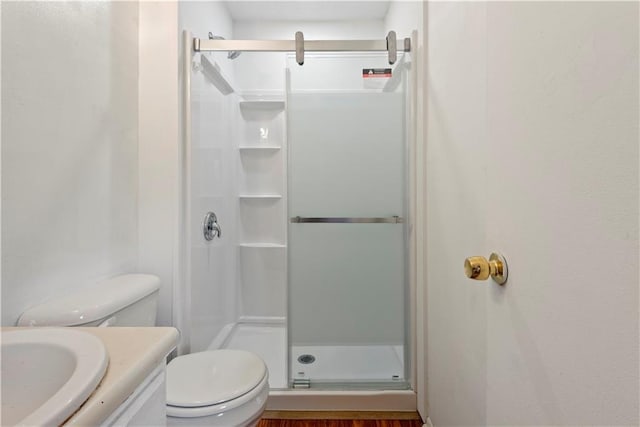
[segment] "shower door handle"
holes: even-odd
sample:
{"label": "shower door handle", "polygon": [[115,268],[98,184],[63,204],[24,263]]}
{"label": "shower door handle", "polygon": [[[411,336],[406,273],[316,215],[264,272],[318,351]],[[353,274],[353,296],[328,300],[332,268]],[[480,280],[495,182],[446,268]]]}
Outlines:
{"label": "shower door handle", "polygon": [[400,216],[382,217],[305,217],[297,216],[289,218],[291,223],[334,223],[357,224],[371,224],[375,223],[384,224],[394,224],[403,223],[404,219]]}

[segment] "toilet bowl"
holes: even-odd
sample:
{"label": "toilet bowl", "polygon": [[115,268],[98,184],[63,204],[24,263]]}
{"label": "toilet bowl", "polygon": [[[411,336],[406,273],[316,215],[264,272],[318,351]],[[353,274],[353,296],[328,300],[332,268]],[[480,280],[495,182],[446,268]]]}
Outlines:
{"label": "toilet bowl", "polygon": [[254,354],[246,351],[225,349],[195,353],[178,357],[172,360],[167,367],[167,405],[168,425],[237,426],[256,426],[265,408],[269,390],[267,369],[263,361]]}
{"label": "toilet bowl", "polygon": [[[200,426],[249,427],[257,424],[265,408],[269,390],[267,369],[263,361],[253,353],[237,350],[215,350],[195,353],[174,358],[167,367],[167,425]],[[126,274],[105,280],[95,285],[69,295],[47,301],[25,311],[18,320],[17,326],[155,326],[158,293],[160,281],[156,276],[144,274]]]}

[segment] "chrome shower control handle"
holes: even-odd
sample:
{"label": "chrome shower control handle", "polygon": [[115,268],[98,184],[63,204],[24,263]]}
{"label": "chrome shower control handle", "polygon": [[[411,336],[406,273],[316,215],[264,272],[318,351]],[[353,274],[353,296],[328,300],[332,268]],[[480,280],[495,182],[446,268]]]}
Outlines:
{"label": "chrome shower control handle", "polygon": [[203,232],[205,240],[210,241],[215,237],[221,238],[222,231],[220,226],[217,221],[217,216],[212,212],[208,212],[205,216],[203,226]]}

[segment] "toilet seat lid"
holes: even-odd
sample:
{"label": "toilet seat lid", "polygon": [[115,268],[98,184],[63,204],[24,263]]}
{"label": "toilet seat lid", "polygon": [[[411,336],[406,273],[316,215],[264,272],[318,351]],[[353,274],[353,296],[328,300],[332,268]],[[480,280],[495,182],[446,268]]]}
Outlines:
{"label": "toilet seat lid", "polygon": [[247,351],[223,349],[225,350],[205,351],[177,357],[171,361],[167,367],[166,381],[167,385],[167,405],[183,407],[197,407],[215,405],[235,399],[249,392],[257,386],[265,376],[267,372],[264,362],[256,355]]}

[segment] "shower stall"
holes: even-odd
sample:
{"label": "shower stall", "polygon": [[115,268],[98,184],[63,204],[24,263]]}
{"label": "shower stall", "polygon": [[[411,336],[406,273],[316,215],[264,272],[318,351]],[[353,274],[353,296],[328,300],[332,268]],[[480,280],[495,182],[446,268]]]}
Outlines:
{"label": "shower stall", "polygon": [[[415,409],[415,396],[412,391],[412,288],[410,271],[411,245],[410,160],[412,136],[411,40],[397,40],[393,31],[377,40],[306,40],[301,32],[289,40],[226,40],[218,35],[200,39],[185,31],[183,38],[182,90],[183,94],[183,183],[184,285],[180,288],[185,306],[180,323],[186,351],[228,348],[251,350],[263,358],[270,369],[271,409],[322,409],[322,396],[330,398],[346,393],[357,399],[353,409],[381,409],[372,397],[386,398],[391,410]],[[278,76],[282,90],[261,90],[251,83]],[[295,397],[313,397],[314,404],[295,404]]]}

